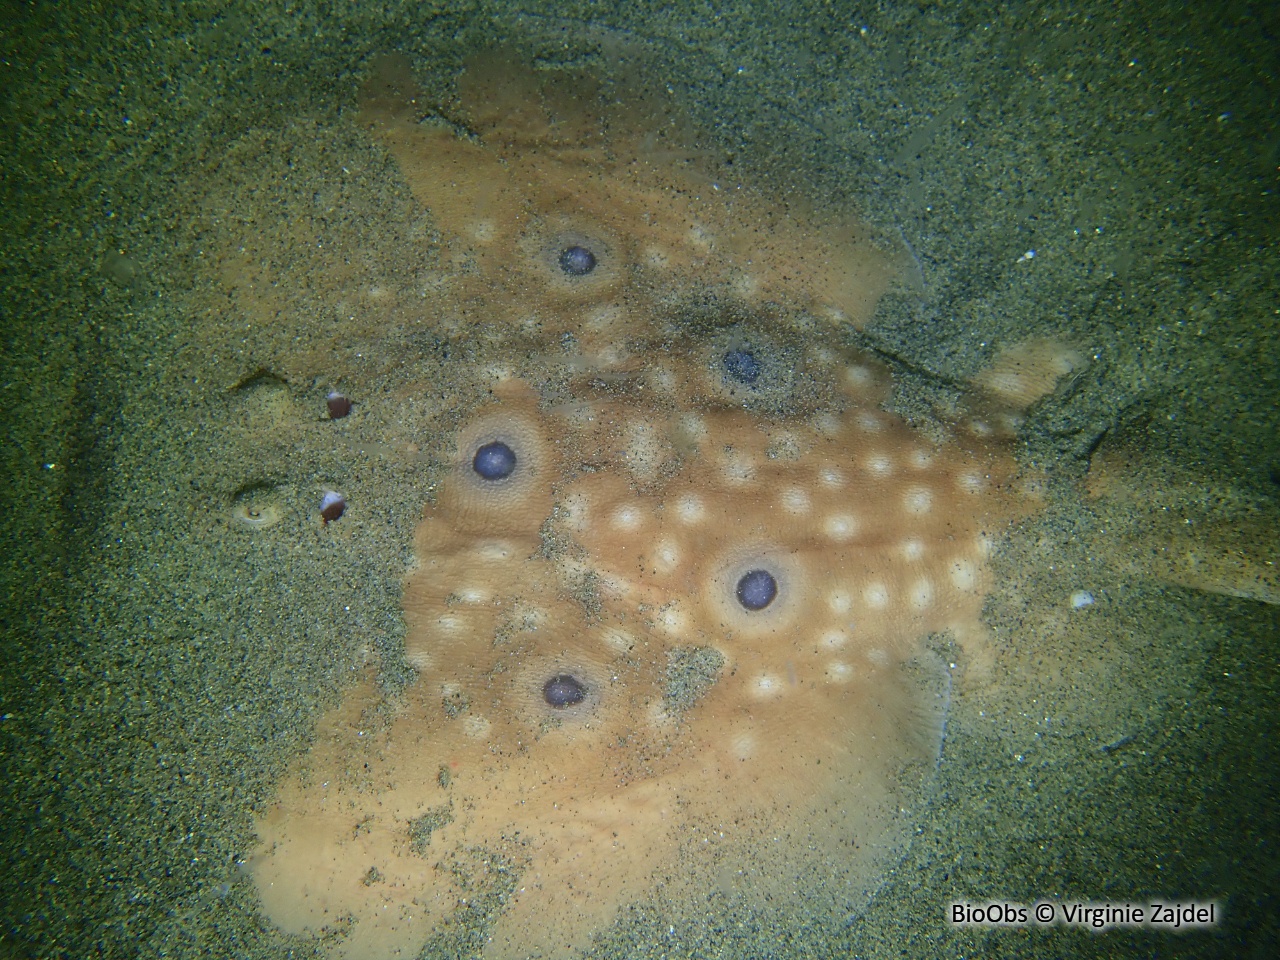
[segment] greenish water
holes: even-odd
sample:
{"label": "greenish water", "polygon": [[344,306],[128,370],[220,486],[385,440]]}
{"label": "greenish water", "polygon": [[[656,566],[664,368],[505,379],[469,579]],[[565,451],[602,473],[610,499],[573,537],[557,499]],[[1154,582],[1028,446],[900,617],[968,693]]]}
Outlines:
{"label": "greenish water", "polygon": [[[1020,456],[1051,471],[1051,507],[1009,538],[986,619],[1002,647],[1003,683],[957,691],[933,799],[907,856],[863,915],[759,919],[740,907],[637,905],[598,948],[599,956],[1270,955],[1276,941],[1276,606],[1176,588],[1115,569],[1109,517],[1082,504],[1075,486],[1102,435],[1275,512],[1278,436],[1276,21],[1245,5],[1189,17],[1181,7],[1046,5],[628,7],[603,14],[586,5],[331,6],[318,11],[190,4],[168,12],[131,4],[97,12],[14,9],[4,28],[4,401],[3,809],[0,956],[306,957],[316,945],[282,938],[256,912],[254,886],[239,864],[252,846],[252,818],[323,707],[361,664],[397,654],[400,583],[433,464],[394,444],[434,440],[385,411],[415,409],[432,424],[455,404],[460,356],[404,311],[371,306],[353,292],[365,271],[410,287],[429,252],[425,225],[385,159],[350,119],[367,58],[388,48],[413,52],[428,83],[446,84],[467,52],[497,37],[529,40],[546,57],[593,48],[587,16],[643,46],[694,117],[746,169],[800,183],[808,195],[853,201],[914,251],[920,281],[890,297],[864,341],[895,363],[906,413],[947,399],[1005,343],[1037,335],[1064,338],[1095,359],[1070,392],[1037,409],[1024,431]],[[954,930],[945,921],[951,901],[1138,901],[1157,896],[1219,901],[1225,918],[1213,933]],[[347,524],[321,531],[313,514],[323,488],[364,491]],[[331,381],[359,390],[357,416],[337,426],[320,420]],[[240,503],[280,509],[277,525],[257,531],[234,521]],[[1098,597],[1086,619],[1063,614],[1063,597],[1079,587]],[[236,261],[235,236],[257,236],[279,253]],[[253,312],[226,290],[251,288],[278,312]],[[440,393],[407,400],[398,391],[429,379]],[[350,297],[330,296],[333,272],[353,277]]]}

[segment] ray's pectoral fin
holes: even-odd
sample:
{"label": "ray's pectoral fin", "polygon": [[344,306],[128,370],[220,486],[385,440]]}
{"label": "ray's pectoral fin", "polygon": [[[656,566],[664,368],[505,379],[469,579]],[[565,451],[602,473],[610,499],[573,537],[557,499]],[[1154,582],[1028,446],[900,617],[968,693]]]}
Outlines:
{"label": "ray's pectoral fin", "polygon": [[414,77],[407,57],[397,54],[378,58],[359,95],[359,119],[389,151],[416,198],[430,210],[438,229],[444,234],[444,249],[458,259],[454,249],[461,240],[462,251],[473,257],[495,242],[497,233],[521,219],[521,194],[499,155],[469,133],[467,115],[456,109],[446,116],[440,107],[426,103]]}
{"label": "ray's pectoral fin", "polygon": [[487,143],[503,152],[530,148],[563,145],[579,149],[599,143],[602,133],[601,82],[596,76],[575,70],[534,71],[514,50],[499,48],[474,55],[457,81],[458,98],[464,104],[467,127]]}
{"label": "ray's pectoral fin", "polygon": [[978,391],[971,404],[976,419],[1001,435],[1013,437],[1022,426],[1027,412],[1041,401],[1062,393],[1077,377],[1088,363],[1079,351],[1064,343],[1046,338],[1034,338],[1005,346],[999,351],[989,365],[972,378],[971,385]]}

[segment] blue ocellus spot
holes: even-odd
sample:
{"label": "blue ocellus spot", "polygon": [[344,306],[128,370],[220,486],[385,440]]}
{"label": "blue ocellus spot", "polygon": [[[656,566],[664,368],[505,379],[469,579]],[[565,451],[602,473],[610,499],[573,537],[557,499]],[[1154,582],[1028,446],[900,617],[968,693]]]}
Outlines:
{"label": "blue ocellus spot", "polygon": [[764,610],[776,597],[778,592],[778,585],[774,576],[765,569],[754,569],[745,574],[737,581],[736,594],[739,603],[746,609],[752,611]]}
{"label": "blue ocellus spot", "polygon": [[578,277],[585,276],[593,271],[597,264],[596,256],[588,248],[576,244],[567,248],[560,253],[558,260],[561,269],[567,276]]}
{"label": "blue ocellus spot", "polygon": [[726,352],[722,359],[722,367],[727,378],[742,385],[751,386],[755,384],[761,374],[762,366],[760,362],[750,350],[738,348]]}
{"label": "blue ocellus spot", "polygon": [[516,454],[509,446],[501,441],[493,441],[478,448],[473,459],[473,470],[482,478],[489,481],[495,481],[506,479],[514,472],[517,462]]}
{"label": "blue ocellus spot", "polygon": [[560,709],[577,704],[585,698],[587,692],[585,686],[577,678],[570,674],[559,674],[547,680],[543,687],[543,696],[545,701],[549,706]]}

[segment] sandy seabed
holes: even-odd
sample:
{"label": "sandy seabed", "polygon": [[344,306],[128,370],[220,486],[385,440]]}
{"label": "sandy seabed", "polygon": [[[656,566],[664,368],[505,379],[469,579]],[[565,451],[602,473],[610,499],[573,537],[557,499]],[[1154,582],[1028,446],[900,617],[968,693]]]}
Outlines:
{"label": "sandy seabed", "polygon": [[[560,4],[554,8],[332,6],[323,14],[257,5],[236,13],[123,6],[102,18],[17,16],[6,29],[5,330],[3,782],[7,829],[0,953],[21,957],[322,956],[315,937],[281,934],[263,914],[249,870],[256,821],[326,710],[372,670],[391,694],[407,685],[401,591],[423,509],[447,476],[451,437],[482,404],[473,371],[516,347],[465,337],[433,308],[451,250],[395,160],[358,120],[357,93],[377,54],[403,52],[441,115],[466,56],[500,38],[551,69],[598,62],[620,37],[691,118],[708,153],[807,205],[856,208],[885,244],[911,261],[849,348],[873,353],[893,378],[892,413],[922,425],[962,410],[1002,347],[1038,338],[1071,344],[1088,365],[1029,413],[1013,451],[1021,467],[1044,477],[1044,508],[1012,526],[990,561],[992,588],[981,615],[996,654],[991,670],[955,680],[940,759],[901,860],[888,867],[869,906],[838,910],[822,895],[775,907],[720,893],[674,899],[660,888],[627,905],[589,950],[596,956],[1150,955],[1267,956],[1275,941],[1276,608],[1272,597],[1277,478],[1276,331],[1274,55],[1250,9],[1194,24],[1173,8],[890,6],[837,16],[821,5],[597,14]],[[1205,932],[952,929],[951,902],[1144,901],[1152,897],[1218,902],[1221,923]],[[484,936],[485,910],[436,936],[428,956],[468,956]],[[345,493],[349,509],[328,525],[318,515],[326,489]],[[335,389],[355,400],[350,417],[328,420],[324,398]]]}

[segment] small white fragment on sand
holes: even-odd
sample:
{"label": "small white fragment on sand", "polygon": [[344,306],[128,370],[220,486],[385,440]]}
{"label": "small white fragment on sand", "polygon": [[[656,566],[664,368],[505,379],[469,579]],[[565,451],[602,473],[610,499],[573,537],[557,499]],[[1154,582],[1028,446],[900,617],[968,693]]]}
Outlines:
{"label": "small white fragment on sand", "polygon": [[1085,608],[1092,605],[1095,601],[1094,595],[1089,590],[1077,590],[1070,595],[1070,601],[1072,608],[1077,610]]}

